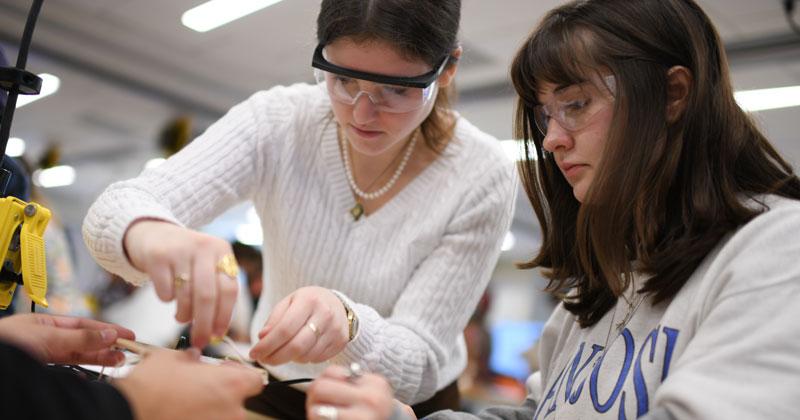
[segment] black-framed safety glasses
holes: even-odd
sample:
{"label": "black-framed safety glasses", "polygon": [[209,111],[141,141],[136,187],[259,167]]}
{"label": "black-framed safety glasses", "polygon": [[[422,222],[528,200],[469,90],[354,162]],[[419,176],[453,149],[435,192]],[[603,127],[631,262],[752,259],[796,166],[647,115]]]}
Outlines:
{"label": "black-framed safety glasses", "polygon": [[318,83],[326,88],[332,100],[349,105],[354,105],[362,95],[366,95],[379,110],[387,112],[400,113],[408,112],[421,108],[432,100],[438,86],[437,82],[447,65],[451,57],[449,55],[442,58],[441,62],[431,71],[422,75],[410,77],[392,76],[360,71],[338,66],[328,61],[324,55],[324,45],[320,44],[315,50],[312,65],[315,69],[315,76]]}

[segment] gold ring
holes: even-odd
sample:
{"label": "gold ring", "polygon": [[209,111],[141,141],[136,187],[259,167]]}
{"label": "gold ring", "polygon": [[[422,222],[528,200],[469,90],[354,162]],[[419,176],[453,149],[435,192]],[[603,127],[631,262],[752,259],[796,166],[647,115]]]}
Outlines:
{"label": "gold ring", "polygon": [[318,338],[320,335],[318,328],[313,322],[309,321],[306,325]]}
{"label": "gold ring", "polygon": [[232,279],[236,279],[238,275],[239,271],[239,267],[233,254],[227,254],[221,258],[218,262],[216,266],[218,272],[224,274]]}
{"label": "gold ring", "polygon": [[180,288],[185,284],[190,282],[190,278],[188,274],[180,274],[174,278],[174,284],[176,288]]}

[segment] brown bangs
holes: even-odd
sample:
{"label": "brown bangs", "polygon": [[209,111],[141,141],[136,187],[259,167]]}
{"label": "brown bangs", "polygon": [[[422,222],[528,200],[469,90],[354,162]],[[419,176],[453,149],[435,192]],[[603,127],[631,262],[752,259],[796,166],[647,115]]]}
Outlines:
{"label": "brown bangs", "polygon": [[527,96],[533,95],[525,98],[527,104],[536,105],[538,101],[535,96],[540,93],[543,84],[548,83],[563,86],[583,83],[590,79],[590,70],[602,67],[599,62],[596,45],[590,32],[581,28],[577,23],[566,19],[554,19],[552,24],[544,26],[531,40],[524,48],[529,55],[525,68],[521,69],[528,77]]}

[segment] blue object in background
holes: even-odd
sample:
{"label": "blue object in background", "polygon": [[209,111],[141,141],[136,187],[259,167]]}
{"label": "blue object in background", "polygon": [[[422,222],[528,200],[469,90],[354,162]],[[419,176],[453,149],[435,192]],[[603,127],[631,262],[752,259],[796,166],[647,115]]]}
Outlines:
{"label": "blue object in background", "polygon": [[522,354],[531,348],[539,338],[545,322],[533,321],[504,321],[496,324],[490,328],[492,349],[489,361],[489,367],[494,372],[514,378],[524,382],[531,373],[529,365]]}

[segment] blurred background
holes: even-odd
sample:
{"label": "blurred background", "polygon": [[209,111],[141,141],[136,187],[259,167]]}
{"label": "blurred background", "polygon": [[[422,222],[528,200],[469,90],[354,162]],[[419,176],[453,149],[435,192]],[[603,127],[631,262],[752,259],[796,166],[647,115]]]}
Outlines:
{"label": "blurred background", "polygon": [[[117,321],[135,329],[142,340],[166,345],[182,327],[170,324],[175,309],[156,302],[150,289],[134,290],[100,270],[88,256],[79,233],[82,219],[93,199],[110,183],[137,175],[146,165],[154,165],[189,141],[230,108],[254,92],[281,84],[314,81],[310,66],[319,0],[285,0],[203,33],[183,25],[181,16],[203,0],[46,0],[33,37],[27,69],[45,77],[44,92],[38,100],[17,106],[7,152],[28,162],[38,194],[33,200],[42,202],[56,214],[57,239],[48,242],[49,273],[65,278],[70,291],[56,310]],[[536,362],[529,352],[554,304],[540,291],[546,283],[534,272],[517,270],[513,264],[533,256],[539,241],[538,225],[521,190],[517,210],[491,285],[467,330],[472,359],[462,385],[475,406],[489,402],[518,400],[524,395],[520,383]],[[800,163],[800,40],[800,32],[794,32],[782,0],[698,0],[717,26],[725,43],[740,104],[751,111],[775,145],[796,168]],[[508,81],[508,66],[517,46],[547,10],[563,2],[552,0],[463,0],[461,40],[464,50],[457,79],[459,98],[455,108],[480,128],[503,140],[512,158],[518,147],[510,140],[515,97]],[[234,208],[204,229],[243,246],[240,252],[257,253],[262,240],[257,218],[246,205]],[[16,62],[17,47],[31,2],[27,0],[0,0],[0,45],[10,63]],[[257,263],[242,277],[243,291],[257,290],[261,267]],[[747,90],[796,87],[776,97]]]}

